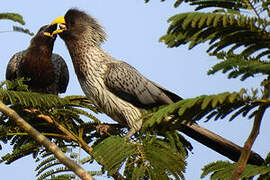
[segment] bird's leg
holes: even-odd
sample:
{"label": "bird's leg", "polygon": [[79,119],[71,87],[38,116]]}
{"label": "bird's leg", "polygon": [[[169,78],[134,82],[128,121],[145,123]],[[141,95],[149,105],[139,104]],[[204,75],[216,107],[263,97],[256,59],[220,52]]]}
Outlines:
{"label": "bird's leg", "polygon": [[35,113],[39,112],[39,110],[37,109],[32,108],[34,109],[24,109],[24,111],[32,114]]}
{"label": "bird's leg", "polygon": [[110,136],[112,135],[108,132],[108,129],[111,127],[108,125],[104,124],[100,124],[96,126],[96,131],[101,135],[106,134]]}
{"label": "bird's leg", "polygon": [[134,135],[137,131],[133,128],[132,127],[126,136],[128,138],[129,138]]}

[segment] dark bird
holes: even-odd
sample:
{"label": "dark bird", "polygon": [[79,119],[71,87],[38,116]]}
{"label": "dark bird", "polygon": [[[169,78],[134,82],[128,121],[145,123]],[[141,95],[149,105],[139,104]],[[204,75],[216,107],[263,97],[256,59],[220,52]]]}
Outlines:
{"label": "dark bird", "polygon": [[[179,96],[149,80],[142,75],[134,68],[125,62],[117,60],[104,51],[100,46],[106,39],[106,35],[102,28],[94,18],[82,11],[75,9],[71,9],[62,17],[56,18],[51,25],[59,24],[60,29],[53,32],[52,35],[59,34],[64,41],[69,51],[75,70],[78,79],[83,90],[86,95],[93,103],[114,120],[120,123],[129,125],[130,130],[127,136],[130,137],[142,127],[142,120],[139,120],[143,112],[148,109],[156,106],[169,104],[181,100]],[[183,124],[181,131],[196,140],[235,161],[237,161],[241,153],[241,148],[235,144],[203,128],[196,124],[189,125]],[[253,153],[250,158],[249,163],[256,164],[260,164],[264,161],[258,154]]]}
{"label": "dark bird", "polygon": [[25,50],[16,53],[10,60],[7,67],[6,72],[6,80],[12,80],[24,77],[26,79],[30,79],[29,81],[25,81],[31,91],[50,94],[57,94],[65,92],[68,84],[69,78],[69,74],[67,66],[64,60],[60,55],[52,53],[56,35],[49,37],[43,34],[46,33],[51,33],[57,29],[57,25],[50,26],[46,25],[41,27],[36,35],[31,39],[30,46]]}

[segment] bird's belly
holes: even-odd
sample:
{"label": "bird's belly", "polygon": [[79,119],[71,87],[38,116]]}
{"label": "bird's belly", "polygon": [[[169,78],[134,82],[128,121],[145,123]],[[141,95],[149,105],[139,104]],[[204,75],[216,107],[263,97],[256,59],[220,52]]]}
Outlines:
{"label": "bird's belly", "polygon": [[138,130],[140,129],[142,124],[142,120],[139,120],[142,114],[140,110],[136,107],[126,101],[121,99],[108,90],[107,90],[106,86],[98,83],[94,86],[90,82],[84,81],[80,82],[82,89],[86,95],[93,103],[95,105],[101,109],[103,110],[103,112],[113,119],[121,124],[126,124],[131,128]]}

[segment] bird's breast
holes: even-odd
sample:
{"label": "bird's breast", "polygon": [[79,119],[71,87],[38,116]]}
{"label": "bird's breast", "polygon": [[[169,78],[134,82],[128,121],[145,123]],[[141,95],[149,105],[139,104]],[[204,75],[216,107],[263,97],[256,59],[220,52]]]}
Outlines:
{"label": "bird's breast", "polygon": [[109,66],[107,66],[115,60],[99,48],[98,47],[92,48],[91,47],[85,48],[85,46],[81,44],[77,46],[81,48],[79,48],[68,46],[75,70],[77,76],[83,91],[90,100],[105,113],[113,119],[118,122],[122,124],[127,124],[131,127],[138,129],[141,127],[141,120],[136,124],[136,120],[140,118],[141,114],[141,111],[130,103],[118,97],[106,87],[105,82],[105,76]]}
{"label": "bird's breast", "polygon": [[50,59],[50,57],[41,57],[37,59],[37,56],[30,55],[26,55],[25,57],[24,55],[22,62],[18,65],[19,75],[21,77],[29,78],[31,79],[28,83],[28,84],[30,87],[31,88],[41,88],[46,87],[52,83],[54,79],[54,71],[52,63]]}

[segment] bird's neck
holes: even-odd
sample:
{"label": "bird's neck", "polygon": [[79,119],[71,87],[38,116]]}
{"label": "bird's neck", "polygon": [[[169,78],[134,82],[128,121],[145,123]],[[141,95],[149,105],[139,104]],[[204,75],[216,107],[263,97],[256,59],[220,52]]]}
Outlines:
{"label": "bird's neck", "polygon": [[41,56],[41,54],[44,58],[44,60],[50,60],[50,58],[52,54],[52,49],[47,47],[45,46],[47,45],[42,45],[40,46],[31,46],[28,48],[28,52],[29,54],[33,54]]}
{"label": "bird's neck", "polygon": [[37,69],[44,69],[45,67],[49,68],[48,70],[49,72],[49,69],[53,69],[53,65],[51,60],[52,52],[52,48],[51,48],[44,44],[45,45],[41,44],[40,45],[34,44],[36,45],[30,45],[30,46],[27,51],[24,60],[23,58],[23,63],[27,63],[27,65],[31,67],[31,66],[40,67]]}
{"label": "bird's neck", "polygon": [[71,56],[72,60],[77,61],[90,61],[90,63],[100,63],[104,62],[105,58],[101,57],[108,54],[97,44],[92,42],[93,41],[74,40],[68,41],[67,39],[66,44],[67,46]]}
{"label": "bird's neck", "polygon": [[65,41],[69,51],[74,67],[74,68],[79,80],[84,80],[86,76],[95,76],[103,73],[103,68],[101,68],[102,66],[106,66],[107,62],[109,56],[101,47],[88,41],[74,41],[74,40],[70,42],[69,41]]}
{"label": "bird's neck", "polygon": [[19,67],[19,70],[23,77],[32,79],[27,83],[32,89],[35,88],[40,88],[45,87],[51,84],[53,81],[54,76],[53,71],[53,64],[51,60],[51,57],[52,53],[50,48],[46,47],[46,45],[39,45],[41,46],[34,45],[30,45],[25,54]]}

